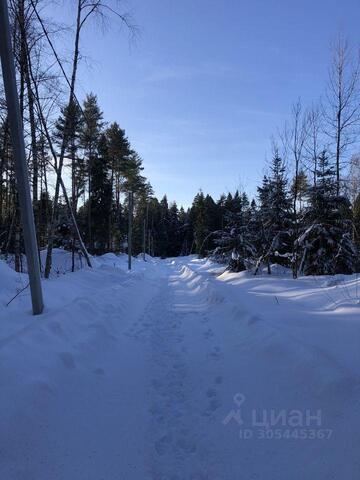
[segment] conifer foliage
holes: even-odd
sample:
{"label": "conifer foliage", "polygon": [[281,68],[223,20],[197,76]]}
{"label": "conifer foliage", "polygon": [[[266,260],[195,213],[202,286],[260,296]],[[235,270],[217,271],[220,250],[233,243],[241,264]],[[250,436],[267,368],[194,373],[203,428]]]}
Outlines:
{"label": "conifer foliage", "polygon": [[260,241],[258,241],[258,248],[260,250],[257,262],[257,268],[262,262],[266,262],[270,272],[270,263],[278,263],[287,266],[291,264],[292,250],[292,242],[293,230],[291,208],[291,200],[288,190],[288,185],[285,172],[285,166],[277,151],[275,151],[270,170],[270,175],[264,177],[262,185],[258,190],[260,203],[260,206],[258,214],[260,226]]}
{"label": "conifer foliage", "polygon": [[[77,13],[70,75],[66,74],[49,32],[56,32],[55,24],[49,29],[41,14],[45,1],[13,0],[10,4],[20,103],[31,182],[32,197],[39,249],[47,248],[45,278],[50,275],[53,246],[69,249],[84,256],[91,267],[89,254],[126,251],[128,238],[129,191],[133,194],[132,250],[135,255],[141,253],[161,257],[196,254],[202,257],[209,256],[234,271],[250,270],[256,274],[264,269],[270,274],[274,263],[292,269],[293,275],[321,275],[353,272],[359,270],[360,226],[360,172],[359,161],[353,163],[359,170],[352,175],[352,194],[343,184],[344,156],[349,145],[355,142],[360,122],[359,97],[359,68],[350,75],[345,74],[351,66],[348,61],[346,44],[338,43],[331,70],[327,107],[304,110],[299,100],[292,109],[292,118],[281,137],[282,149],[275,148],[268,170],[257,190],[256,198],[251,198],[243,191],[230,192],[217,199],[202,191],[197,192],[190,207],[185,208],[164,196],[158,199],[143,171],[143,160],[128,137],[122,123],[107,120],[95,93],[90,93],[80,100],[77,96],[77,74],[81,56],[81,38],[83,30],[92,17],[104,18],[105,13],[111,13],[131,30],[128,19],[105,1],[92,3],[77,0]],[[16,270],[21,271],[24,249],[10,135],[3,89],[0,88],[0,253],[14,255]]]}
{"label": "conifer foliage", "polygon": [[297,241],[302,253],[302,258],[299,271],[307,275],[312,274],[321,275],[341,273],[354,273],[356,266],[356,249],[351,236],[353,227],[350,201],[344,196],[337,195],[336,172],[334,167],[330,164],[327,152],[323,150],[318,159],[318,168],[316,174],[316,183],[309,191],[309,204],[304,215],[304,226],[305,230]]}

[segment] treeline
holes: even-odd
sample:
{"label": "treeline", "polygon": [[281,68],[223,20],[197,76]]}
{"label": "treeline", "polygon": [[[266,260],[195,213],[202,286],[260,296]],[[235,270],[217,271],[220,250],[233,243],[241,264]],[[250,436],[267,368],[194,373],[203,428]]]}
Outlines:
{"label": "treeline", "polygon": [[[289,120],[273,139],[272,160],[254,199],[250,199],[243,191],[225,195],[216,200],[200,191],[196,196],[190,209],[185,210],[164,198],[160,201],[154,197],[151,185],[143,174],[142,160],[119,123],[106,121],[95,94],[91,93],[80,101],[76,94],[83,31],[91,21],[110,13],[114,21],[123,23],[131,35],[136,31],[126,13],[114,10],[112,2],[102,1],[76,0],[72,30],[73,49],[64,62],[62,48],[56,49],[65,33],[69,37],[69,25],[60,26],[45,17],[52,3],[45,0],[11,0],[9,4],[12,18],[13,40],[21,110],[31,183],[32,197],[39,249],[46,249],[46,260],[42,266],[45,277],[51,273],[53,248],[59,246],[73,251],[73,258],[80,253],[91,266],[91,254],[110,252],[123,252],[127,250],[129,191],[134,195],[133,228],[133,252],[137,254],[144,251],[151,255],[163,257],[192,254],[207,255],[229,265],[232,270],[252,269],[256,272],[265,265],[270,273],[273,262],[292,268],[294,278],[299,274],[319,274],[350,273],[359,269],[358,237],[360,217],[360,159],[354,154],[359,136],[360,118],[359,59],[341,37],[334,45],[327,87],[322,100],[309,108],[304,108],[299,100],[293,106]],[[3,89],[0,84],[0,249],[3,254],[11,254],[15,259],[15,269],[21,271],[24,250],[12,150]]]}
{"label": "treeline", "polygon": [[[69,141],[64,158],[64,180],[69,191],[69,199],[84,241],[92,253],[101,252],[118,249],[122,239],[121,234],[123,219],[123,208],[121,196],[132,190],[138,196],[151,194],[151,186],[141,174],[143,168],[141,159],[128,140],[123,129],[115,122],[106,127],[95,95],[88,94],[82,106],[82,115],[78,106],[69,114],[65,109],[55,123],[52,134],[54,146],[59,147],[64,134],[66,119],[70,117],[74,127],[67,133]],[[3,177],[0,193],[0,222],[8,248],[14,248],[15,233],[20,227],[18,213],[16,188],[7,120],[0,125],[0,140],[5,147],[2,151],[1,162]],[[56,179],[56,174],[52,172],[51,165],[46,147],[46,138],[40,137],[37,144],[39,149],[44,149],[44,154],[41,158],[40,171],[36,179],[36,192],[33,184],[33,203],[38,235],[39,246],[43,248],[47,245],[49,226],[53,209],[53,191],[50,186]],[[56,221],[55,244],[70,246],[77,240],[73,234],[68,209],[64,198],[60,194]],[[82,120],[85,115],[87,121]]]}
{"label": "treeline", "polygon": [[[123,129],[115,122],[106,127],[96,96],[89,94],[83,104],[81,113],[79,107],[75,107],[73,112],[63,111],[55,125],[55,138],[63,139],[66,119],[70,117],[74,126],[69,133],[69,143],[66,154],[68,172],[67,173],[71,190],[71,202],[82,237],[89,252],[93,254],[99,254],[109,251],[119,251],[124,243],[127,233],[127,196],[130,191],[134,193],[137,205],[142,199],[151,197],[152,187],[142,174],[142,160],[138,154],[132,147]],[[60,205],[58,223],[59,228],[56,236],[55,243],[67,247],[77,246],[65,205]],[[46,245],[46,228],[43,241]],[[47,192],[46,197],[50,200]]]}
{"label": "treeline", "polygon": [[[172,225],[176,225],[177,237],[169,226],[166,234],[170,238],[178,238],[179,254],[195,253],[211,256],[217,260],[228,264],[230,269],[236,271],[251,269],[256,273],[264,266],[271,274],[271,264],[276,263],[291,268],[295,278],[299,275],[347,274],[359,271],[360,199],[360,157],[357,153],[360,135],[360,73],[359,53],[354,51],[343,38],[339,37],[333,45],[328,81],[323,98],[306,109],[299,100],[292,106],[290,118],[272,139],[272,158],[268,170],[257,190],[256,198],[250,200],[245,193],[230,194],[214,201],[211,196],[200,193],[195,197],[191,210],[179,212],[175,221],[176,205],[172,206]],[[165,248],[162,254],[168,254]]]}
{"label": "treeline", "polygon": [[[79,64],[81,59],[81,42],[83,31],[91,21],[104,20],[106,15],[110,15],[114,21],[124,24],[132,36],[135,30],[128,15],[113,8],[112,2],[94,2],[87,0],[76,0],[73,6],[73,25],[57,25],[53,19],[47,19],[47,12],[51,12],[51,3],[46,0],[9,0],[12,29],[13,47],[18,84],[19,96],[31,183],[32,198],[39,248],[47,248],[46,262],[42,267],[47,278],[51,272],[53,247],[60,246],[71,249],[74,257],[76,252],[80,252],[91,266],[90,253],[100,253],[111,250],[119,250],[124,241],[123,234],[124,196],[130,189],[137,196],[148,196],[152,190],[143,174],[142,160],[131,145],[124,132],[117,123],[106,124],[95,94],[89,94],[81,103],[76,94]],[[0,84],[0,246],[2,254],[14,254],[16,271],[22,270],[22,254],[24,250],[13,158],[6,106],[3,89]],[[69,37],[72,30],[73,49],[70,55],[57,48],[64,36]]]}
{"label": "treeline", "polygon": [[309,275],[329,275],[339,273],[349,274],[359,270],[360,194],[352,204],[347,195],[337,193],[336,169],[325,150],[317,157],[317,167],[311,182],[302,169],[298,177],[296,214],[294,209],[295,193],[295,178],[289,181],[286,174],[286,167],[276,149],[268,173],[264,177],[256,199],[249,200],[247,194],[237,191],[233,194],[223,195],[217,201],[200,191],[196,196],[190,210],[178,209],[175,203],[169,206],[165,196],[160,203],[155,199],[138,211],[136,219],[137,233],[136,252],[142,251],[141,236],[141,218],[150,218],[152,243],[147,244],[149,253],[164,257],[196,253],[202,256],[209,256],[219,262],[227,264],[232,271],[252,270],[256,274],[260,268],[265,266],[269,274],[273,263],[292,269],[294,277],[300,274]]}
{"label": "treeline", "polygon": [[[347,195],[337,193],[336,169],[325,150],[317,157],[317,169],[311,182],[302,170],[298,177],[296,214],[294,209],[295,191],[295,179],[289,180],[286,174],[286,166],[276,149],[268,173],[263,177],[256,199],[249,200],[247,194],[237,191],[233,194],[223,195],[216,201],[209,195],[204,195],[201,191],[195,198],[192,206],[186,213],[182,212],[178,216],[179,221],[177,231],[181,239],[178,243],[181,247],[179,254],[197,253],[201,256],[209,256],[217,261],[228,265],[229,269],[233,271],[252,270],[255,274],[264,266],[270,274],[272,264],[278,264],[291,269],[295,278],[300,274],[309,275],[330,275],[338,273],[350,274],[360,270],[359,244],[360,216],[360,197],[359,193],[352,204]],[[172,206],[174,212],[177,206]]]}

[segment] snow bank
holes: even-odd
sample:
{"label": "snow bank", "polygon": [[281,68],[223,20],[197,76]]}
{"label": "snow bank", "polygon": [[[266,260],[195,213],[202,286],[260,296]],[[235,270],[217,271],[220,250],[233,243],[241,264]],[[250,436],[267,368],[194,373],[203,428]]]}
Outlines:
{"label": "snow bank", "polygon": [[27,275],[17,273],[4,261],[0,259],[0,319],[2,315],[1,312],[8,302],[28,284],[28,279]]}
{"label": "snow bank", "polygon": [[[57,276],[62,275],[68,273],[72,271],[72,255],[69,251],[57,248],[54,248],[52,256],[52,265],[51,276]],[[88,268],[86,261],[82,255],[78,253],[75,253],[74,260],[74,267],[75,271]],[[47,250],[45,249],[40,252],[42,268],[44,270],[46,259]]]}
{"label": "snow bank", "polygon": [[[249,272],[231,273],[211,262],[193,257],[169,259],[133,259],[133,271],[127,272],[127,255],[108,254],[94,259],[94,268],[68,273],[70,253],[55,250],[54,261],[58,273],[43,283],[46,308],[42,317],[31,317],[28,289],[5,308],[5,302],[27,279],[0,262],[0,473],[3,479],[65,480],[75,478],[116,480],[120,471],[125,479],[168,478],[204,478],[230,480],[241,478],[266,478],[270,480],[301,479],[359,478],[360,472],[357,460],[360,435],[354,426],[359,415],[360,377],[359,281],[356,275],[321,278],[309,277],[293,280],[288,272],[253,277]],[[239,438],[240,426],[235,420],[224,426],[224,419],[239,406],[233,400],[240,392],[245,403],[240,407],[244,427],[254,432],[250,411],[322,411],[322,426],[334,432],[329,440],[243,440]]]}
{"label": "snow bank", "polygon": [[[146,366],[140,362],[141,347],[128,342],[125,334],[137,320],[158,287],[142,269],[142,263],[134,259],[133,271],[128,273],[125,256],[107,255],[95,260],[95,268],[79,270],[74,273],[56,274],[49,280],[43,281],[45,305],[44,314],[37,318],[31,315],[29,291],[25,292],[5,308],[4,301],[17,289],[18,279],[27,280],[27,276],[17,274],[0,261],[0,408],[2,412],[0,423],[0,477],[6,479],[31,478],[42,479],[95,478],[99,456],[113,459],[108,464],[109,469],[124,472],[128,479],[133,467],[127,462],[135,448],[128,434],[133,431],[141,432],[141,427],[132,424],[133,420],[126,412],[130,404],[137,409],[140,422],[142,416],[145,380],[140,381]],[[54,254],[54,263],[60,272],[68,271],[70,253],[57,250]],[[139,385],[132,385],[129,377],[130,365]],[[105,478],[114,478],[103,466]],[[116,359],[108,353],[116,352]],[[133,439],[139,446],[141,441]],[[112,441],[119,434],[118,441]]]}

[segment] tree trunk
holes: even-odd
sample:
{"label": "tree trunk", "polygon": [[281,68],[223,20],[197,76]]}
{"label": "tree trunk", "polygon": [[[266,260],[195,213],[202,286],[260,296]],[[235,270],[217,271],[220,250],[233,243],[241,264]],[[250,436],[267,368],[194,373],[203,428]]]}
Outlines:
{"label": "tree trunk", "polygon": [[[64,133],[62,141],[59,163],[56,170],[56,180],[54,201],[51,219],[51,224],[49,230],[48,246],[46,259],[45,272],[45,278],[49,278],[52,262],[52,255],[55,232],[55,225],[57,217],[60,185],[63,185],[62,178],[62,171],[65,153],[68,142],[68,135],[67,131],[69,127],[69,112],[72,111],[71,107],[74,101],[74,94],[78,63],[79,55],[79,47],[81,24],[81,15],[82,11],[81,4],[81,0],[78,0],[76,28],[74,53],[72,70],[72,74],[70,86],[70,90],[67,113],[65,118],[64,129]],[[72,218],[75,220],[74,225],[78,231],[75,218],[70,205],[71,213]],[[91,264],[88,258],[87,259],[88,263]],[[64,186],[63,189],[65,191]]]}

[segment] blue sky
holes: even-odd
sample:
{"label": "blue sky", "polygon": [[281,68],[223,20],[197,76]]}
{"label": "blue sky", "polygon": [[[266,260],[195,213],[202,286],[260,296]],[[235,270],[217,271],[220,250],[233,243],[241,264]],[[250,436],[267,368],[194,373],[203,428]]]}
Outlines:
{"label": "blue sky", "polygon": [[[358,0],[237,0],[126,0],[122,8],[132,13],[135,22],[140,28],[140,34],[135,44],[130,45],[126,31],[112,22],[104,33],[96,24],[89,25],[81,38],[84,57],[80,71],[78,94],[82,98],[87,91],[97,93],[106,121],[117,121],[126,131],[133,145],[144,159],[145,172],[159,197],[166,193],[170,199],[188,207],[199,188],[217,197],[222,193],[241,187],[253,195],[262,176],[270,137],[286,119],[291,105],[300,96],[305,105],[319,98],[326,84],[331,42],[340,31],[356,46],[360,43],[360,5]],[[69,0],[63,2],[68,12]]]}

